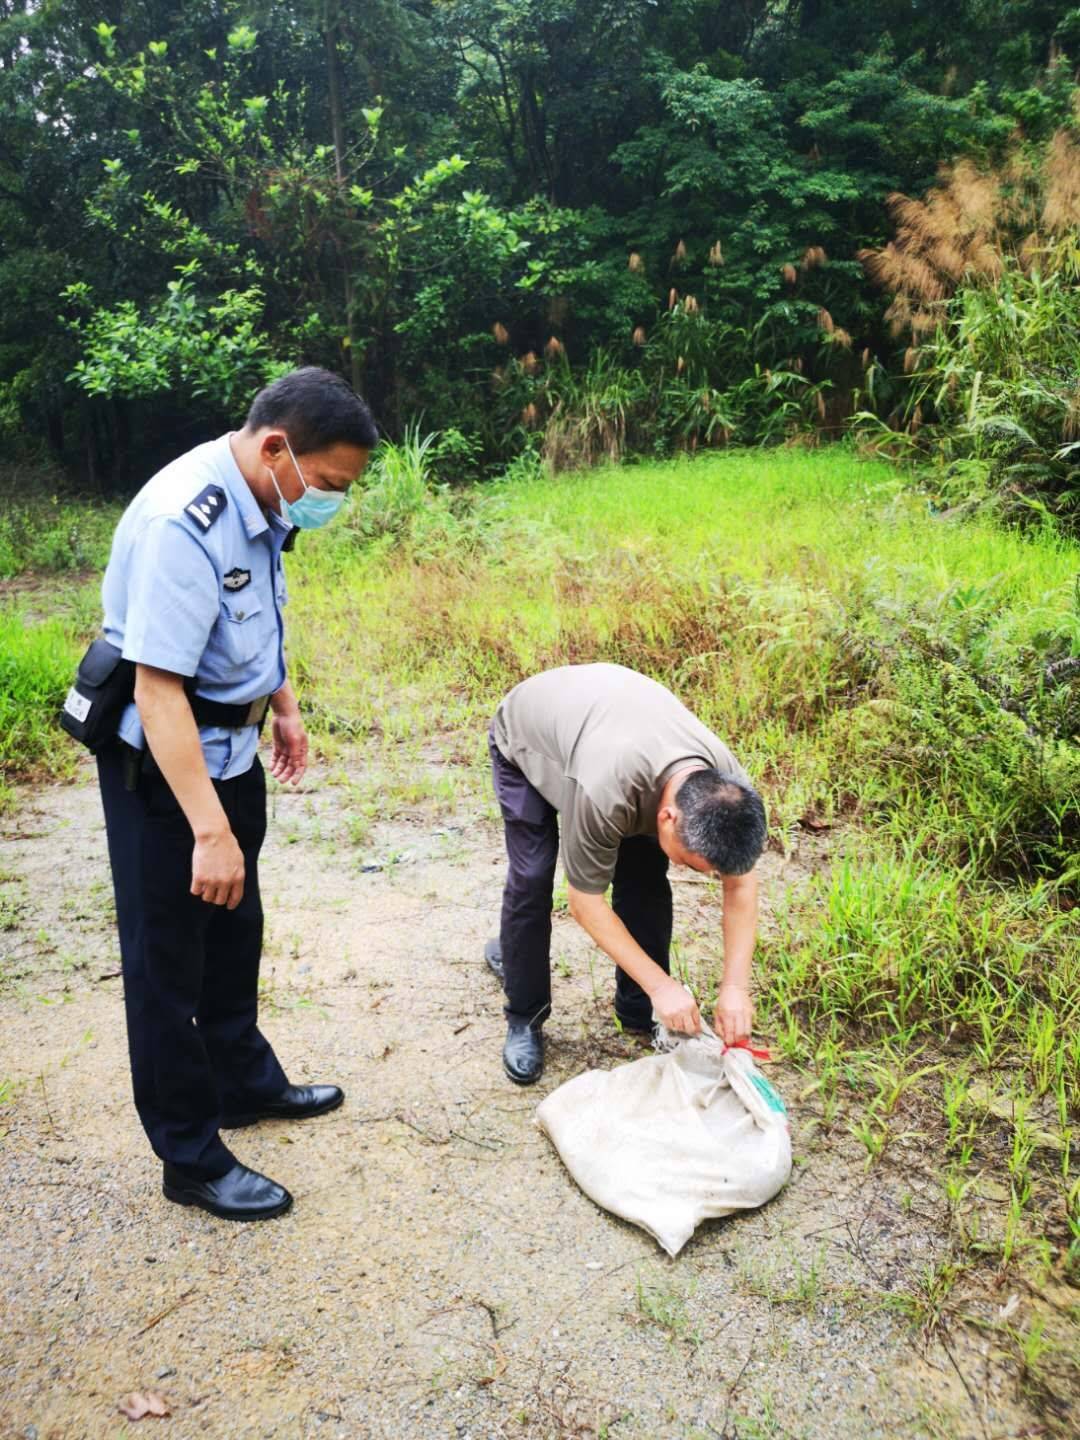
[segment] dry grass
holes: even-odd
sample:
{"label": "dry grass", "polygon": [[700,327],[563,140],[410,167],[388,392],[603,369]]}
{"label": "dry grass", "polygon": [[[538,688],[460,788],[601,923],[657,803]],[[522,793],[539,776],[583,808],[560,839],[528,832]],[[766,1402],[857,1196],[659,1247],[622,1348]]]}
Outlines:
{"label": "dry grass", "polygon": [[857,253],[871,279],[894,297],[886,317],[894,336],[910,335],[916,342],[939,327],[948,301],[962,285],[997,281],[1009,259],[1017,258],[1026,272],[1041,264],[1051,248],[1080,224],[1080,143],[1071,132],[1062,128],[1035,156],[1016,148],[998,169],[981,169],[967,159],[941,169],[937,185],[920,200],[896,192],[888,197],[888,208],[896,226],[896,238],[879,249],[864,249]]}

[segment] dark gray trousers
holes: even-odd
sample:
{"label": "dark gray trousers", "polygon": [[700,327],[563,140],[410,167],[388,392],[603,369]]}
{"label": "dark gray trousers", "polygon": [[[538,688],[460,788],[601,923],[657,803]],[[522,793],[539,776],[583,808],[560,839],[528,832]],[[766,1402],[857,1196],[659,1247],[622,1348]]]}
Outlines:
{"label": "dark gray trousers", "polygon": [[[494,790],[503,816],[508,869],[503,898],[500,931],[507,1020],[540,1026],[551,1011],[550,951],[552,898],[559,843],[557,812],[529,782],[522,771],[504,758],[489,734]],[[643,950],[667,972],[672,931],[672,894],[667,875],[669,861],[654,837],[635,835],[621,841],[612,886],[612,907]],[[646,1028],[651,1022],[651,1004],[639,985],[616,966],[615,1012],[624,1023]]]}

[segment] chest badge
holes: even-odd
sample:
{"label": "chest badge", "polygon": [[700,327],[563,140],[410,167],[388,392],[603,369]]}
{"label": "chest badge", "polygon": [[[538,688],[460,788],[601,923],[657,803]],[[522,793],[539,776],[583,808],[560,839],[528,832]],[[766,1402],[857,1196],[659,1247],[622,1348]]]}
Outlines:
{"label": "chest badge", "polygon": [[252,578],[251,571],[235,567],[223,576],[223,585],[225,589],[231,592],[239,591],[248,585]]}

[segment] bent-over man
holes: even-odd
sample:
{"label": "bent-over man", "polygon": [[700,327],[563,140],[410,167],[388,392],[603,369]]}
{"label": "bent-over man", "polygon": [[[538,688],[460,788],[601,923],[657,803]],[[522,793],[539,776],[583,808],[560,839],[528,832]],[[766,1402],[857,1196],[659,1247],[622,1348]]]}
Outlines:
{"label": "bent-over man", "polygon": [[282,555],[297,528],[316,528],[332,518],[362,471],[378,435],[365,403],[338,376],[310,367],[284,376],[257,395],[243,428],[190,450],[153,477],[132,500],[118,525],[103,585],[105,638],[135,667],[134,700],[121,713],[117,732],[97,754],[115,893],[135,1105],[152,1146],[164,1163],[164,1195],[235,1221],[280,1215],[292,1202],[285,1187],[239,1163],[218,1132],[268,1118],[301,1119],[331,1110],[344,1098],[337,1085],[292,1086],[256,1021],[263,920],[256,865],[266,828],[266,786],[257,752],[262,715],[272,711],[271,773],[281,781],[298,780],[306,768],[307,734],[284,665],[282,608],[286,600]]}
{"label": "bent-over man", "polygon": [[508,861],[499,939],[485,945],[485,960],[504,985],[508,1029],[502,1060],[508,1077],[521,1085],[537,1081],[544,1065],[542,1027],[551,1010],[550,960],[551,910],[560,830],[571,914],[616,965],[615,1013],[624,1028],[650,1030],[653,1012],[669,1030],[698,1034],[701,1016],[692,995],[668,973],[673,900],[667,873],[670,861],[722,879],[724,968],[715,1010],[716,1031],[730,1044],[750,1035],[753,1012],[748,986],[757,915],[757,883],[752,871],[766,840],[766,817],[761,799],[729,749],[661,684],[617,664],[589,664],[554,669],[524,680],[499,703],[489,736],[495,792],[503,815]]}

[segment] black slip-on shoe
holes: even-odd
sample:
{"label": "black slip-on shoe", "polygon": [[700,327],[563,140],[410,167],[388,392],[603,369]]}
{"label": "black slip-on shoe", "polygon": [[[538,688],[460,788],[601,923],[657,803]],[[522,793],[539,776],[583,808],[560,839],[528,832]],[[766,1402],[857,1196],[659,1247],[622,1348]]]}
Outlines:
{"label": "black slip-on shoe", "polygon": [[336,1085],[313,1085],[299,1086],[289,1085],[280,1095],[270,1100],[260,1101],[249,1111],[224,1115],[218,1124],[221,1129],[243,1128],[264,1119],[300,1120],[328,1112],[340,1106],[344,1098],[344,1091]]}
{"label": "black slip-on shoe", "polygon": [[543,1069],[544,1049],[542,1030],[536,1025],[510,1022],[502,1054],[504,1070],[510,1079],[521,1086],[534,1083],[540,1078]]}
{"label": "black slip-on shoe", "polygon": [[485,943],[483,952],[485,963],[501,984],[505,984],[505,976],[500,941],[492,938]]}
{"label": "black slip-on shoe", "polygon": [[272,1218],[286,1212],[293,1204],[293,1197],[283,1186],[237,1162],[224,1176],[211,1180],[192,1180],[175,1166],[165,1163],[163,1169],[163,1194],[170,1200],[181,1205],[198,1207],[219,1218],[237,1221],[252,1221]]}

